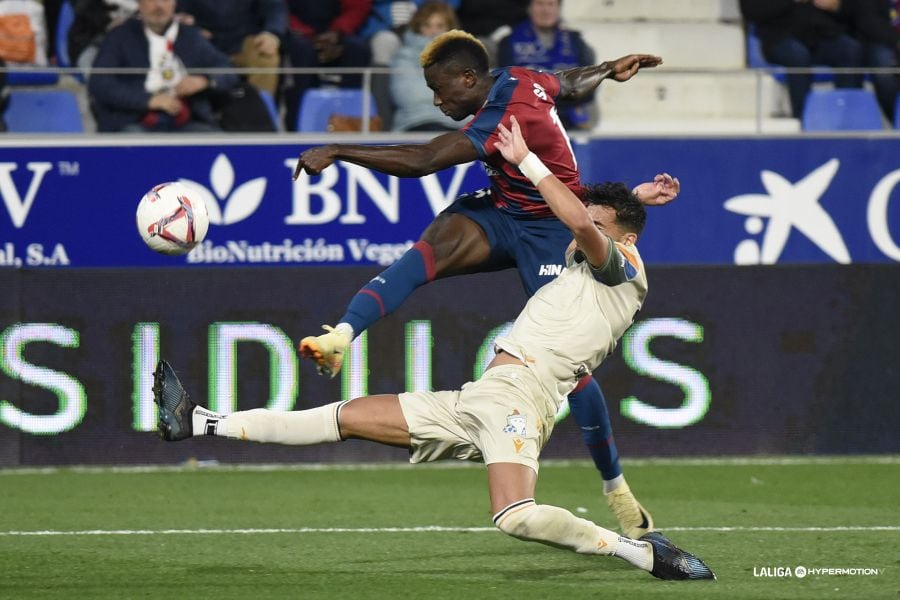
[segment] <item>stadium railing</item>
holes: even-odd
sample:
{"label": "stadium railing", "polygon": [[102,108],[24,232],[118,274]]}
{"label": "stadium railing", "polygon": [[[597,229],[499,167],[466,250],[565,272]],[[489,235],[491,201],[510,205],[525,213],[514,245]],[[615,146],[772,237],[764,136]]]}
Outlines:
{"label": "stadium railing", "polygon": [[[682,79],[688,82],[692,76],[722,77],[722,86],[727,87],[726,79],[736,76],[752,76],[755,82],[752,99],[741,98],[741,102],[754,104],[742,121],[753,122],[741,132],[728,131],[727,118],[719,119],[714,115],[705,116],[702,100],[682,109],[691,110],[694,121],[703,120],[707,123],[700,133],[715,133],[717,123],[721,121],[726,133],[737,133],[753,135],[782,134],[809,134],[802,127],[772,130],[766,124],[791,119],[783,110],[772,110],[766,95],[771,95],[772,86],[781,91],[785,74],[804,73],[816,75],[832,75],[838,73],[855,73],[869,75],[876,73],[893,73],[900,78],[900,69],[864,69],[759,67],[742,69],[671,69],[649,70],[639,75],[638,84],[652,87],[658,82]],[[283,76],[306,74],[362,75],[362,90],[369,90],[371,94],[362,94],[364,100],[359,112],[362,135],[370,134],[371,117],[377,114],[377,102],[370,101],[374,75],[390,75],[391,69],[385,67],[343,68],[325,69],[280,67],[269,69],[231,68],[227,69],[193,69],[192,74],[211,74],[231,72],[243,75],[254,73],[276,73]],[[87,113],[86,86],[83,82],[93,74],[143,74],[147,69],[94,69],[86,70],[76,67],[8,66],[0,69],[11,75],[14,81],[55,78],[59,81],[53,86],[40,85],[41,89],[65,88],[83,95],[83,117],[89,121],[93,118]],[[655,118],[677,123],[682,117],[686,124],[692,119],[679,115],[676,102],[670,102],[664,118],[651,114],[641,117],[651,121]],[[900,122],[890,123],[885,120],[883,135],[897,135]],[[615,133],[629,134],[628,121],[637,118],[627,115],[618,119],[625,125]],[[599,97],[601,123],[609,116],[603,109],[603,98]],[[10,85],[9,90],[29,89],[29,85]],[[820,81],[814,84],[813,89],[820,89],[831,85]],[[593,131],[580,131],[587,134],[604,132],[598,128]],[[686,134],[691,133],[686,128],[675,133]],[[92,128],[88,126],[83,128],[86,133],[92,133]],[[867,81],[863,86],[871,90],[871,83]],[[646,128],[632,133],[648,133]],[[665,96],[664,92],[657,91],[657,96]],[[663,133],[674,133],[666,129]],[[711,106],[709,113],[715,112]]]}

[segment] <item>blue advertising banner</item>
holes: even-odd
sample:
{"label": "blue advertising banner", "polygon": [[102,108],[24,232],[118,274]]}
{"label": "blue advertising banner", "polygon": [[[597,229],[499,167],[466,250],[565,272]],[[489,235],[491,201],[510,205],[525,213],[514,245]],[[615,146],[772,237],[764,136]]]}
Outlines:
{"label": "blue advertising banner", "polygon": [[[0,145],[0,267],[60,267],[303,264],[342,265],[389,265],[416,239],[431,220],[458,195],[484,187],[488,181],[479,163],[469,163],[420,179],[398,179],[342,162],[316,177],[291,178],[296,158],[310,144],[251,143],[229,138],[221,144],[138,138],[112,138],[98,142],[59,141],[23,146]],[[640,247],[648,264],[888,263],[900,260],[900,137],[857,138],[587,139],[574,144],[585,181],[622,180],[633,186],[664,170],[680,178],[683,192],[672,206],[653,209]],[[141,195],[158,183],[177,180],[189,182],[208,203],[211,224],[206,241],[185,257],[159,256],[147,249],[136,231],[134,212]]]}

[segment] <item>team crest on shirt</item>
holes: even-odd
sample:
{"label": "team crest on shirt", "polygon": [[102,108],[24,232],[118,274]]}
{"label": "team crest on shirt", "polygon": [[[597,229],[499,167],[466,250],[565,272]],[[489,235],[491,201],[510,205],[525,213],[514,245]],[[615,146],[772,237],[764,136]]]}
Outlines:
{"label": "team crest on shirt", "polygon": [[526,417],[514,409],[511,413],[506,416],[507,424],[503,429],[504,433],[522,436],[526,436]]}

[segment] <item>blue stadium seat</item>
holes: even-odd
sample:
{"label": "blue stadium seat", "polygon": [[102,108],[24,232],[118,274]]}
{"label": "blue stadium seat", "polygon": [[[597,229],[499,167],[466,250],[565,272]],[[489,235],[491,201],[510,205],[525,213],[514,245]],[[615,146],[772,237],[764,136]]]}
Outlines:
{"label": "blue stadium seat", "polygon": [[867,130],[883,130],[882,116],[875,95],[867,89],[826,89],[824,90],[812,90],[807,97],[802,118],[803,131]]}
{"label": "blue stadium seat", "polygon": [[[361,117],[364,93],[361,89],[339,89],[317,88],[308,90],[304,95],[298,117],[297,128],[298,132],[320,132],[327,131],[329,117],[333,114]],[[374,98],[369,93],[370,116],[376,116],[376,106]]]}
{"label": "blue stadium seat", "polygon": [[76,95],[70,90],[12,90],[9,94],[9,103],[4,117],[10,133],[84,133],[84,126]]}
{"label": "blue stadium seat", "polygon": [[47,86],[54,85],[59,82],[59,77],[57,73],[34,71],[15,71],[15,65],[6,65],[9,70],[7,72],[7,84],[11,86]]}
{"label": "blue stadium seat", "polygon": [[274,98],[267,90],[257,89],[260,97],[265,104],[276,131],[282,131],[281,120],[279,117],[277,107]]}

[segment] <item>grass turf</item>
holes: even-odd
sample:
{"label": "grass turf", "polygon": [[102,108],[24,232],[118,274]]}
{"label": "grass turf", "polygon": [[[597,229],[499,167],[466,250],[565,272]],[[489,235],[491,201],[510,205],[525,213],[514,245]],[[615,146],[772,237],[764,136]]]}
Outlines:
{"label": "grass turf", "polygon": [[[900,463],[895,460],[836,460],[757,463],[634,462],[625,464],[630,484],[664,531],[677,543],[701,556],[718,574],[717,582],[661,582],[615,558],[585,556],[518,541],[490,530],[489,510],[484,469],[423,467],[390,469],[260,470],[196,469],[126,472],[102,470],[12,471],[0,473],[0,598],[138,598],[142,597],[249,598],[592,598],[616,595],[639,598],[897,598],[900,591],[900,516],[898,510]],[[563,506],[612,529],[614,522],[600,495],[599,481],[592,467],[577,463],[543,465],[537,496],[539,501]],[[758,576],[759,570],[802,565],[808,568],[881,568],[879,575],[809,575],[804,578]],[[472,531],[383,531],[199,533],[195,530],[339,528],[352,529],[411,528],[435,525]],[[14,535],[9,532],[99,531],[104,533],[69,535]],[[815,531],[810,528],[869,528],[890,526],[888,530]],[[732,531],[708,531],[707,527],[743,528]],[[801,528],[787,532],[762,528]]]}

